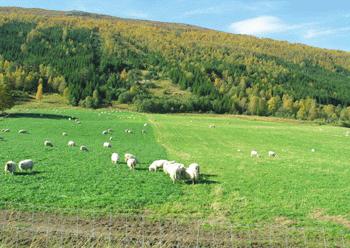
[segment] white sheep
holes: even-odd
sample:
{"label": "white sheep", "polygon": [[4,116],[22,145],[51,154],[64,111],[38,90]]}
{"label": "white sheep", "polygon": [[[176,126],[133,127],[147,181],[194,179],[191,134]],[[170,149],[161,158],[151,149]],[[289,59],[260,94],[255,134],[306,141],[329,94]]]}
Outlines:
{"label": "white sheep", "polygon": [[89,151],[87,147],[85,146],[80,146],[80,151],[88,152]]}
{"label": "white sheep", "polygon": [[28,132],[26,130],[22,129],[17,132],[20,134],[26,134]]}
{"label": "white sheep", "polygon": [[174,184],[176,182],[174,181],[181,179],[182,176],[185,171],[185,168],[183,164],[177,163],[166,163],[163,165],[163,169],[165,173],[165,174],[169,175]]}
{"label": "white sheep", "polygon": [[45,142],[44,140],[44,146],[49,147],[53,147],[53,143],[50,141],[46,140]]}
{"label": "white sheep", "polygon": [[209,128],[216,128],[216,126],[212,124],[213,125],[209,125]]}
{"label": "white sheep", "polygon": [[127,160],[127,164],[130,170],[132,170],[136,167],[136,163],[137,163],[136,159],[132,158],[131,158]]}
{"label": "white sheep", "polygon": [[191,163],[187,169],[186,167],[185,173],[186,171],[186,176],[190,179],[191,179],[193,184],[199,180],[200,172],[200,166],[196,163],[192,163],[192,165]]}
{"label": "white sheep", "polygon": [[119,160],[119,154],[117,153],[113,153],[111,156],[111,160],[113,164],[117,164]]}
{"label": "white sheep", "polygon": [[268,154],[269,157],[276,157],[277,156],[276,152],[272,151],[269,151]]}
{"label": "white sheep", "polygon": [[69,147],[75,147],[76,145],[77,144],[73,141],[69,141],[68,144]]}
{"label": "white sheep", "polygon": [[109,140],[112,141],[113,139],[113,137],[110,137]]}
{"label": "white sheep", "polygon": [[107,129],[106,131],[105,129],[102,133],[102,135],[107,135],[108,133]]}
{"label": "white sheep", "polygon": [[67,136],[68,135],[65,131],[64,133],[63,131],[62,136]]}
{"label": "white sheep", "polygon": [[128,153],[127,152],[124,156],[124,160],[126,163],[128,159],[136,159],[136,156],[132,154]]}
{"label": "white sheep", "polygon": [[142,129],[141,132],[142,134],[146,134],[146,130]]}
{"label": "white sheep", "polygon": [[14,174],[16,170],[16,163],[13,161],[10,161],[6,162],[4,170],[5,170],[5,173],[9,173]]}
{"label": "white sheep", "polygon": [[25,170],[24,171],[30,170],[30,171],[32,170],[34,166],[34,162],[30,159],[28,159],[26,160],[20,161],[18,165],[18,166],[20,170],[21,171]]}
{"label": "white sheep", "polygon": [[10,132],[10,129],[9,129],[5,128],[7,129],[2,129],[2,132],[6,132],[4,133]]}
{"label": "white sheep", "polygon": [[147,127],[149,125],[146,123],[145,122],[144,127]]}
{"label": "white sheep", "polygon": [[259,155],[258,152],[256,150],[252,150],[251,153],[251,157],[257,157],[258,159]]}
{"label": "white sheep", "polygon": [[312,151],[310,152],[313,152],[314,154],[315,150],[314,148],[310,150]]}
{"label": "white sheep", "polygon": [[157,171],[157,169],[163,168],[163,166],[164,164],[170,162],[167,160],[157,160],[153,162],[152,163],[149,167],[149,171]]}
{"label": "white sheep", "polygon": [[107,142],[104,142],[103,145],[104,148],[112,148],[112,147],[111,143]]}
{"label": "white sheep", "polygon": [[107,131],[108,133],[112,133],[113,131],[110,127]]}

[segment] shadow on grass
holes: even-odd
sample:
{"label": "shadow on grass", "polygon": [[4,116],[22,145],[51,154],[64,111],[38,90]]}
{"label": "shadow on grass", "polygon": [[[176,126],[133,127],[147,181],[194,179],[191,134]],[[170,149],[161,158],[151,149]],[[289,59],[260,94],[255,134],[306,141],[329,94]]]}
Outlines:
{"label": "shadow on grass", "polygon": [[20,176],[34,176],[44,173],[42,172],[36,171],[32,171],[30,172],[15,172],[15,174],[13,175]]}
{"label": "shadow on grass", "polygon": [[56,120],[65,119],[71,118],[74,119],[73,117],[64,115],[49,114],[31,113],[11,113],[6,115],[7,118],[29,118],[46,119],[52,119]]}
{"label": "shadow on grass", "polygon": [[[209,174],[201,174],[200,177],[199,181],[194,184],[205,184],[209,185],[214,184],[220,184],[220,182],[213,180],[209,179],[212,177],[217,177],[217,175]],[[188,184],[192,184],[192,181],[190,180],[186,180],[185,183]]]}

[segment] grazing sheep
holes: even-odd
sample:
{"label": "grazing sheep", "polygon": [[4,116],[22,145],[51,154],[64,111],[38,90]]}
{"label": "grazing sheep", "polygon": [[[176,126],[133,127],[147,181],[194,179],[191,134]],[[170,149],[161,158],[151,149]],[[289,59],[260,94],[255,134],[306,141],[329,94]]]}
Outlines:
{"label": "grazing sheep", "polygon": [[69,121],[73,120],[71,119],[73,118],[68,118]]}
{"label": "grazing sheep", "polygon": [[[149,167],[149,171],[157,171],[157,169],[163,168],[163,166],[164,164],[170,162],[167,160],[157,160],[153,162]],[[174,160],[173,162],[175,162]]]}
{"label": "grazing sheep", "polygon": [[110,128],[106,131],[108,131],[108,133],[112,133],[114,131]]}
{"label": "grazing sheep", "polygon": [[28,132],[26,130],[22,129],[17,132],[20,134],[26,134]]}
{"label": "grazing sheep", "polygon": [[146,134],[146,130],[143,129],[141,132],[142,134]]}
{"label": "grazing sheep", "polygon": [[81,124],[81,122],[79,121],[77,121],[76,124]]}
{"label": "grazing sheep", "polygon": [[111,160],[113,164],[117,164],[119,160],[119,156],[118,153],[113,153],[111,156]]}
{"label": "grazing sheep", "polygon": [[75,147],[76,145],[77,144],[73,141],[69,141],[68,144],[69,147]]}
{"label": "grazing sheep", "polygon": [[132,154],[128,153],[127,152],[124,156],[124,161],[127,162],[127,160],[132,159],[136,159],[136,156]]}
{"label": "grazing sheep", "polygon": [[257,157],[258,159],[259,155],[258,152],[256,150],[252,150],[251,153],[251,157]]}
{"label": "grazing sheep", "polygon": [[149,125],[146,123],[145,122],[144,127],[147,127]]}
{"label": "grazing sheep", "polygon": [[107,142],[104,142],[103,145],[104,148],[111,148],[112,147],[111,143]]}
{"label": "grazing sheep", "polygon": [[136,159],[132,158],[131,158],[127,160],[127,164],[130,170],[132,170],[136,167],[136,163],[137,163]]}
{"label": "grazing sheep", "polygon": [[276,152],[272,151],[269,151],[268,154],[269,157],[276,157],[277,156]]}
{"label": "grazing sheep", "polygon": [[49,147],[53,147],[53,143],[50,141],[46,140],[45,142],[44,140],[44,146]]}
{"label": "grazing sheep", "polygon": [[209,128],[216,128],[216,126],[212,124],[213,125],[209,125]]}
{"label": "grazing sheep", "polygon": [[10,132],[10,129],[2,129],[2,132],[6,132],[4,133],[9,132]]}
{"label": "grazing sheep", "polygon": [[165,173],[166,174],[170,176],[170,177],[174,184],[176,180],[181,179],[181,178],[185,171],[185,168],[183,164],[178,163],[174,163],[168,162],[163,165],[163,169]]}
{"label": "grazing sheep", "polygon": [[314,154],[315,150],[316,149],[311,149],[311,153],[312,151]]}
{"label": "grazing sheep", "polygon": [[241,150],[239,149],[237,149],[237,152],[241,152]]}
{"label": "grazing sheep", "polygon": [[192,184],[194,184],[199,180],[200,172],[200,167],[197,163],[193,163],[191,164],[190,164],[188,168],[185,170],[186,174],[187,177],[192,180]]}
{"label": "grazing sheep", "polygon": [[109,140],[112,141],[113,139],[113,137],[110,137]]}
{"label": "grazing sheep", "polygon": [[34,164],[32,160],[30,159],[26,159],[28,160],[24,160],[20,162],[19,162],[18,166],[21,172],[22,171],[26,171],[28,170],[32,171],[32,170],[34,166]]}
{"label": "grazing sheep", "polygon": [[88,152],[89,151],[87,147],[85,146],[80,146],[80,151]]}
{"label": "grazing sheep", "polygon": [[102,135],[107,135],[108,133],[107,129],[106,131],[105,129],[102,133]]}
{"label": "grazing sheep", "polygon": [[13,161],[8,161],[7,163],[6,161],[5,168],[5,173],[9,173],[14,174],[16,170],[16,163]]}
{"label": "grazing sheep", "polygon": [[64,133],[63,131],[62,136],[67,136],[68,135],[65,131]]}

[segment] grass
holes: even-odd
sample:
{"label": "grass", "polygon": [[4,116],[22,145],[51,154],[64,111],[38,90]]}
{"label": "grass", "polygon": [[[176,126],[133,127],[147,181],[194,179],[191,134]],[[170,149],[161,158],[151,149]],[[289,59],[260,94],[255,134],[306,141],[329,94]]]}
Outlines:
{"label": "grass", "polygon": [[[316,227],[321,226],[335,230],[350,228],[350,186],[349,182],[350,174],[348,159],[350,154],[347,150],[350,138],[345,136],[346,128],[315,125],[311,123],[303,123],[283,121],[241,119],[227,116],[203,115],[157,115],[107,110],[102,114],[98,111],[64,108],[53,110],[19,106],[11,112],[19,114],[0,120],[0,128],[11,128],[11,133],[0,134],[4,139],[0,144],[0,162],[30,158],[36,160],[35,174],[10,176],[0,175],[0,202],[40,204],[54,208],[70,208],[101,211],[123,211],[130,209],[147,211],[162,216],[180,215],[201,217],[214,222],[222,221],[237,224],[269,224]],[[173,185],[168,177],[162,173],[150,173],[146,170],[150,162],[162,158],[173,159],[186,164],[197,162],[201,165],[202,179],[198,185],[192,185],[180,182]],[[110,154],[115,151],[121,153],[130,152],[137,155],[141,163],[136,171],[130,173],[125,164],[116,167],[110,163]],[[113,148],[109,150],[103,149],[102,143],[109,138],[100,133],[107,128],[113,128]],[[72,139],[80,145],[87,145],[90,150],[87,154],[80,152],[78,148],[67,148],[67,142]],[[260,152],[262,158],[250,158],[250,152],[253,148]],[[46,138],[54,143],[54,148],[44,148],[43,143]],[[68,115],[81,119],[82,125],[67,120]],[[268,158],[267,153],[270,149],[278,153],[278,158]],[[145,122],[149,123],[146,136],[140,133]],[[124,128],[131,128],[136,132],[130,136],[124,133]],[[30,132],[26,135],[20,135],[16,132],[20,129],[25,129]],[[70,135],[64,138],[61,134],[64,130]],[[215,124],[216,128],[209,129],[209,124]],[[310,152],[314,148],[316,153]]]}

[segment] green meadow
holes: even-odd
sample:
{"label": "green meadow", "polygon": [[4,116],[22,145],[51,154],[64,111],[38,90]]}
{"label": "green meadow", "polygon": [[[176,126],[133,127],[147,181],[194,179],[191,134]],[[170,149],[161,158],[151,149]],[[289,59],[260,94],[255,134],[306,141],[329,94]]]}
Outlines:
{"label": "green meadow", "polygon": [[[177,216],[202,218],[207,220],[229,222],[237,224],[283,224],[295,226],[320,226],[337,229],[347,228],[350,224],[350,184],[349,149],[350,137],[346,136],[347,129],[286,120],[210,115],[159,115],[110,110],[85,110],[77,108],[33,108],[15,107],[7,118],[0,118],[0,129],[9,128],[10,133],[0,133],[0,164],[10,160],[18,161],[29,158],[35,161],[34,171],[10,175],[0,174],[0,203],[3,208],[9,205],[24,210],[28,205],[43,206],[49,210],[66,209],[79,212],[90,211],[101,213],[133,211],[140,211],[162,217]],[[182,180],[174,184],[163,172],[152,173],[148,171],[149,164],[156,159],[176,160],[187,165],[193,162],[200,163],[202,176],[200,182],[196,186]],[[135,154],[139,160],[136,171],[130,171],[124,162],[114,166],[110,159],[112,152],[117,152],[122,156],[127,152]],[[113,137],[111,149],[103,148],[102,143],[108,140]],[[250,152],[253,148],[259,152],[261,158],[250,158]],[[53,148],[44,147],[44,140],[50,140],[54,144]],[[102,131],[110,128],[114,129],[112,135],[102,135]],[[268,158],[269,149],[279,154],[276,158]],[[69,140],[75,141],[78,146],[73,148],[66,146]],[[90,152],[80,152],[79,145],[86,145]],[[79,118],[81,124],[68,120],[69,117]],[[133,129],[133,134],[125,134],[125,128]],[[28,134],[17,134],[20,129],[28,130]],[[62,136],[62,132],[67,132],[68,136]],[[141,133],[142,128],[146,130],[146,134]],[[215,128],[208,127],[215,124]]]}

